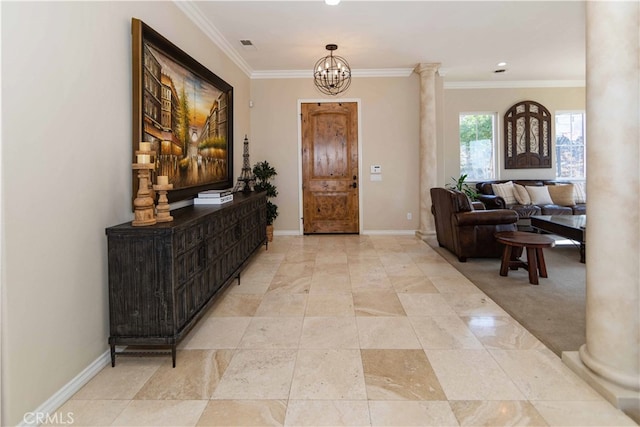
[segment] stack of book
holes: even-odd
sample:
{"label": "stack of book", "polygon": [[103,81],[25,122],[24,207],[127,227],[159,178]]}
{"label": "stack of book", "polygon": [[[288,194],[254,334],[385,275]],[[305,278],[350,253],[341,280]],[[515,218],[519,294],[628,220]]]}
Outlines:
{"label": "stack of book", "polygon": [[233,194],[231,189],[224,189],[222,190],[208,190],[198,193],[198,197],[194,199],[194,205],[217,205],[229,202],[233,200]]}

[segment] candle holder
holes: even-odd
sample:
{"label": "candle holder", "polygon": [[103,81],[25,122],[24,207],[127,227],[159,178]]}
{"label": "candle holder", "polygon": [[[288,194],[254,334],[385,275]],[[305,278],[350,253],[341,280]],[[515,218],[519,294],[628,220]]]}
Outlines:
{"label": "candle holder", "polygon": [[157,212],[156,221],[159,222],[169,222],[173,220],[173,217],[169,214],[170,208],[167,196],[167,191],[173,189],[173,184],[156,184],[152,187],[159,195],[157,207],[156,208]]}
{"label": "candle holder", "polygon": [[[150,178],[151,172],[155,167],[155,163],[146,162],[140,163],[133,163],[132,168],[138,171],[138,177],[139,181],[137,194],[134,200],[134,219],[131,224],[134,226],[147,226],[155,224],[157,221],[155,216],[154,201],[154,194],[150,184]],[[152,151],[136,151],[137,159],[142,160],[151,159],[149,158],[156,153]],[[139,156],[143,155],[150,156],[146,158]]]}
{"label": "candle holder", "polygon": [[138,161],[138,164],[150,164],[148,182],[149,195],[155,202],[156,198],[155,190],[153,188],[154,177],[156,174],[156,169],[157,165],[156,160],[156,151],[140,149],[135,151],[136,157]]}

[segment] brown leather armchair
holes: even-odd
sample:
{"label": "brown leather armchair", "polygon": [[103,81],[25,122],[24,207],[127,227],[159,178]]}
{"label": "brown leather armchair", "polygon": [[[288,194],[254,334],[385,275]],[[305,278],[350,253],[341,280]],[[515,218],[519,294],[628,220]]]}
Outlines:
{"label": "brown leather armchair", "polygon": [[472,203],[468,197],[462,192],[445,188],[431,188],[432,210],[435,220],[437,239],[440,246],[446,248],[456,255],[460,262],[466,262],[466,258],[498,258],[502,256],[503,246],[496,241],[494,234],[500,231],[515,231],[518,216],[515,211],[508,209],[485,210],[482,204]]}

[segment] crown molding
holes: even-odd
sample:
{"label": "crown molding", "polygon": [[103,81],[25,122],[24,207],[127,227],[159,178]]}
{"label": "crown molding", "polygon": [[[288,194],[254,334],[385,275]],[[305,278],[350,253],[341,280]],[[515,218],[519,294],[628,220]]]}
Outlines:
{"label": "crown molding", "polygon": [[[174,4],[210,39],[251,79],[305,78],[312,78],[314,73],[310,70],[274,70],[254,71],[233,46],[211,22],[206,17],[194,2],[182,0],[173,0]],[[352,77],[408,77],[413,71],[413,69],[407,68],[394,68],[390,69],[370,69],[352,70]]]}
{"label": "crown molding", "polygon": [[542,80],[538,81],[502,81],[498,82],[492,81],[464,81],[444,82],[444,89],[471,89],[514,88],[543,88],[566,87],[585,87],[586,85],[584,80]]}
{"label": "crown molding", "polygon": [[414,69],[412,68],[389,68],[387,69],[357,69],[352,71],[352,75],[356,77],[408,77],[413,73]]}
{"label": "crown molding", "polygon": [[[313,78],[313,70],[265,70],[263,71],[255,71],[250,75],[251,79],[268,79],[291,78]],[[408,77],[413,71],[414,69],[394,68],[392,69],[356,69],[352,70],[352,77]]]}
{"label": "crown molding", "polygon": [[[173,0],[174,4],[211,40],[251,79],[313,78],[313,70],[269,70],[257,71],[252,69],[233,46],[222,34],[206,17],[194,2],[189,0]],[[463,81],[444,82],[444,89],[480,89],[503,88],[541,88],[564,87],[586,87],[585,80],[569,80],[567,81]],[[390,68],[388,69],[352,69],[352,77],[408,77],[414,72],[414,68]]]}
{"label": "crown molding", "polygon": [[248,76],[251,77],[253,71],[249,65],[239,54],[235,49],[215,26],[209,21],[193,1],[173,0],[174,4],[209,38]]}
{"label": "crown molding", "polygon": [[249,78],[254,79],[277,79],[284,78],[288,79],[293,78],[313,78],[313,70],[263,70],[261,71],[253,71]]}

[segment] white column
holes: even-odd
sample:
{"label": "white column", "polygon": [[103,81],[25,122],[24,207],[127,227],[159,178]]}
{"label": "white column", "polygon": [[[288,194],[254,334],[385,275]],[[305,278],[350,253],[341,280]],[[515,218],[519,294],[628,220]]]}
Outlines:
{"label": "white column", "polygon": [[640,421],[640,207],[639,201],[640,185],[640,2],[586,2],[587,53],[586,110],[587,177],[586,280],[586,344],[580,348],[579,357],[575,352],[562,355],[565,362],[589,382],[610,401],[636,420]]}
{"label": "white column", "polygon": [[419,64],[415,70],[420,76],[420,167],[419,174],[420,208],[419,229],[416,234],[423,239],[435,235],[435,225],[431,210],[430,188],[437,186],[437,133],[436,110],[436,73],[440,65],[438,62],[431,64]]}

